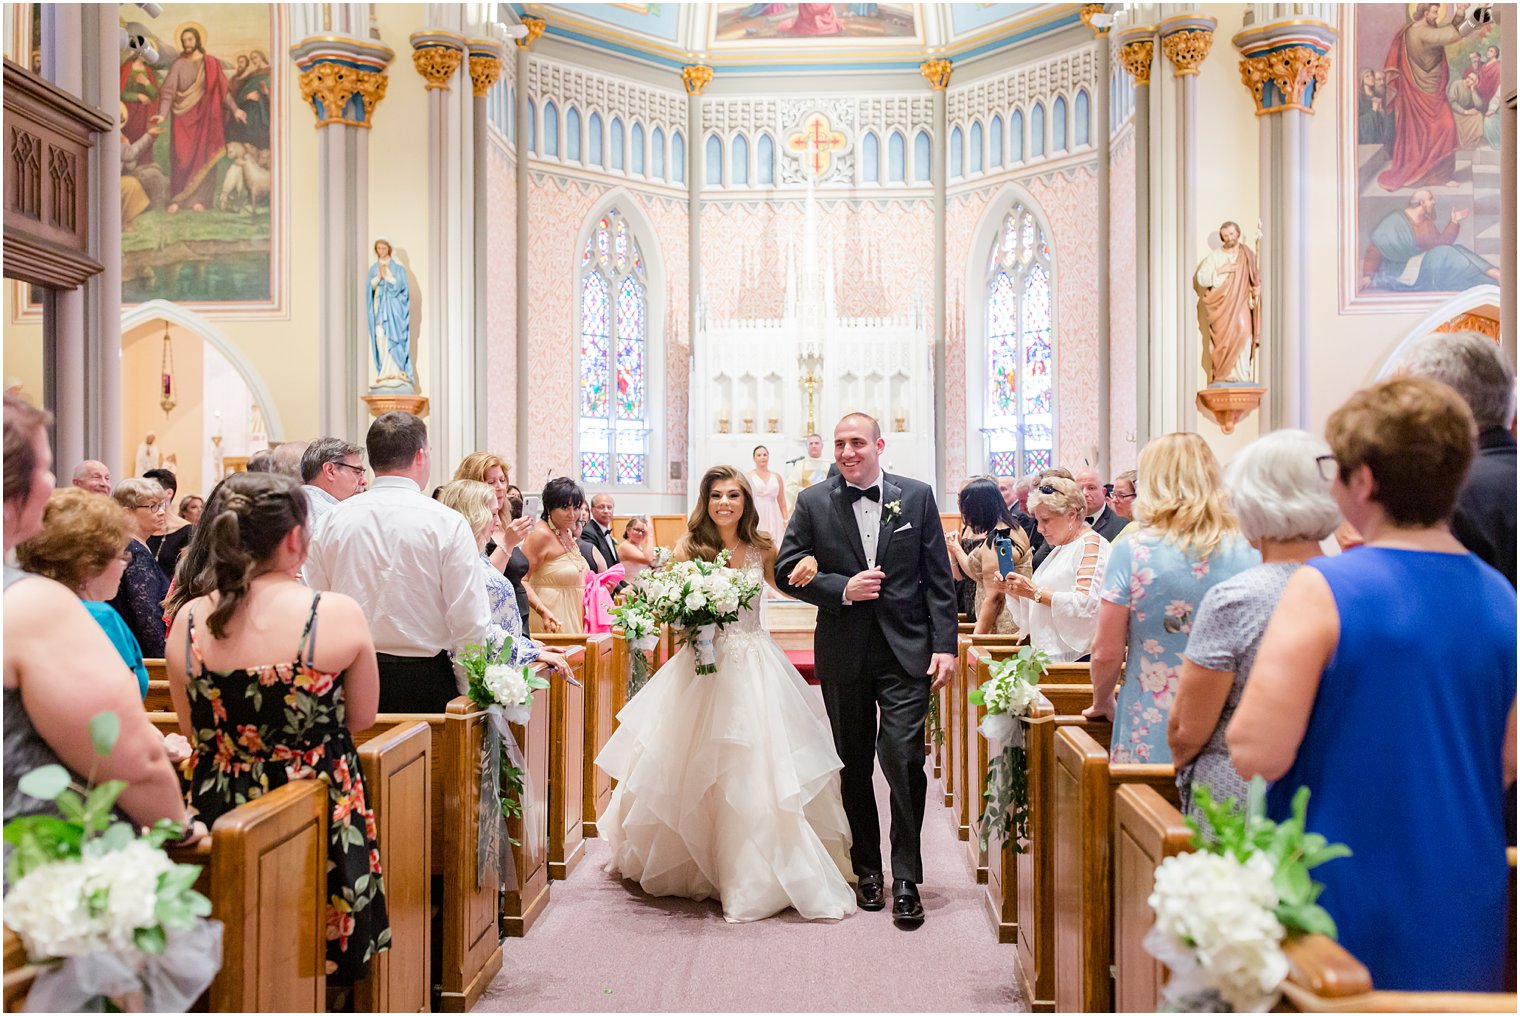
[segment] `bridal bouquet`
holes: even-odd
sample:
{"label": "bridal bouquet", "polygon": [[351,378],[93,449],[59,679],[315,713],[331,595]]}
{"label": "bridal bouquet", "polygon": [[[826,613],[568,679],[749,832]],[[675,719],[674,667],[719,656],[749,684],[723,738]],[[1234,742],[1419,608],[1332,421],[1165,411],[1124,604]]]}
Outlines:
{"label": "bridal bouquet", "polygon": [[1291,819],[1279,824],[1264,817],[1265,784],[1259,776],[1252,782],[1243,811],[1232,798],[1216,804],[1203,784],[1195,785],[1195,797],[1213,833],[1207,839],[1192,818],[1195,852],[1166,858],[1156,870],[1155,888],[1148,901],[1157,919],[1144,941],[1146,949],[1170,968],[1172,974],[1163,991],[1165,1001],[1179,1011],[1265,1012],[1274,1005],[1290,967],[1280,945],[1287,935],[1318,933],[1336,937],[1334,920],[1316,901],[1323,887],[1309,876],[1310,869],[1335,858],[1349,856],[1350,849],[1304,830],[1308,788],[1301,788],[1294,799]]}
{"label": "bridal bouquet", "polygon": [[697,560],[676,563],[640,577],[645,599],[655,619],[685,630],[685,642],[694,650],[697,674],[716,673],[716,652],[714,641],[719,629],[737,620],[741,610],[749,606],[759,594],[761,586],[742,571],[728,567],[729,554],[724,550],[713,562]]}
{"label": "bridal bouquet", "polygon": [[1023,851],[1023,840],[1027,838],[1029,810],[1029,791],[1023,726],[1017,721],[1026,715],[1038,696],[1039,679],[1048,668],[1049,660],[1045,652],[1025,645],[1013,655],[990,664],[990,679],[967,695],[971,704],[985,706],[986,713],[978,729],[990,744],[985,810],[981,823],[981,846],[985,850],[994,831],[1017,853]]}
{"label": "bridal bouquet", "polygon": [[[202,868],[172,862],[163,846],[181,835],[181,828],[163,819],[144,835],[114,815],[115,802],[127,784],[113,780],[91,788],[76,786],[62,765],[46,765],[24,774],[17,784],[24,795],[52,802],[59,815],[37,814],[7,821],[2,836],[12,850],[6,866],[11,889],[5,895],[5,921],[22,938],[30,963],[45,964],[28,996],[32,1011],[94,1011],[132,999],[146,1011],[187,1011],[209,984],[221,965],[222,924],[206,919],[212,910],[209,901],[193,888]],[[88,725],[97,756],[109,756],[119,735],[119,717],[112,711],[96,715]]]}

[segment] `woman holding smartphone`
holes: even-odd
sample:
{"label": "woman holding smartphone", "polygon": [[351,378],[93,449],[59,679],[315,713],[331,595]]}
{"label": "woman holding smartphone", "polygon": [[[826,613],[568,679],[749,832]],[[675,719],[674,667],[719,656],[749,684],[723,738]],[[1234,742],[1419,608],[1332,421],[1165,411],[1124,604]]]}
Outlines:
{"label": "woman holding smartphone", "polygon": [[947,534],[947,545],[957,569],[975,583],[974,608],[976,620],[974,634],[1014,634],[1018,627],[1001,592],[1000,575],[1006,570],[1029,574],[1031,554],[1028,538],[1014,521],[995,482],[987,478],[978,478],[968,483],[960,492],[958,505],[966,527],[974,533],[986,534],[986,540],[968,552],[963,551],[957,533]]}
{"label": "woman holding smartphone", "polygon": [[1085,523],[1086,502],[1081,491],[1072,480],[1049,476],[1029,495],[1028,504],[1040,532],[1053,549],[1029,578],[1018,574],[1004,576],[1001,586],[1018,627],[1029,633],[1031,644],[1048,654],[1052,662],[1079,662],[1088,658],[1096,632],[1101,586],[1109,554],[1109,542]]}

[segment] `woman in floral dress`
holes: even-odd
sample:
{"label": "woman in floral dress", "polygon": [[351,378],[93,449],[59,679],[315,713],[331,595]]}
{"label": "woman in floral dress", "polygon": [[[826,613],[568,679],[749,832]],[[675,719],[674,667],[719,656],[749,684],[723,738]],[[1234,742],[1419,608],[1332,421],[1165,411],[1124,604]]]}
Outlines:
{"label": "woman in floral dress", "polygon": [[[1170,763],[1166,726],[1180,677],[1184,652],[1199,602],[1212,586],[1260,563],[1260,555],[1242,538],[1219,481],[1218,463],[1202,437],[1191,433],[1172,433],[1152,441],[1141,451],[1134,513],[1143,526],[1128,539],[1114,545],[1108,562],[1091,662],[1094,702],[1083,715],[1109,717],[1114,723],[1110,754],[1112,762]],[[1128,648],[1124,679],[1115,691]]]}
{"label": "woman in floral dress", "polygon": [[389,947],[390,934],[375,826],[351,732],[373,725],[378,701],[377,663],[367,621],[355,601],[338,593],[315,594],[297,580],[308,549],[307,500],[297,481],[277,474],[240,472],[221,483],[211,497],[187,557],[206,563],[192,581],[198,593],[177,612],[166,647],[171,694],[183,733],[192,742],[190,801],[208,827],[222,814],[296,779],[317,779],[327,784],[330,803],[327,900],[327,975],[334,983],[351,983],[365,976],[374,954]]}

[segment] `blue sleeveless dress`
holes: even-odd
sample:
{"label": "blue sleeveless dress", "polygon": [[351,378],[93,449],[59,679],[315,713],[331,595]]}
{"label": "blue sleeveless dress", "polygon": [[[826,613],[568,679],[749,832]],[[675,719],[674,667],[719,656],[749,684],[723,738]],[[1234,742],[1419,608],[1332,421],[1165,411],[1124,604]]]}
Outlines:
{"label": "blue sleeveless dress", "polygon": [[1339,641],[1321,680],[1302,745],[1291,768],[1268,792],[1268,814],[1279,820],[1287,816],[1297,787],[1310,787],[1307,828],[1350,846],[1354,856],[1328,862],[1311,873],[1326,886],[1320,902],[1336,920],[1341,943],[1367,966],[1377,989],[1499,991],[1505,979],[1507,873],[1502,756],[1508,713],[1516,698],[1516,594],[1505,578],[1472,555],[1366,547],[1308,563],[1326,577],[1341,621]]}

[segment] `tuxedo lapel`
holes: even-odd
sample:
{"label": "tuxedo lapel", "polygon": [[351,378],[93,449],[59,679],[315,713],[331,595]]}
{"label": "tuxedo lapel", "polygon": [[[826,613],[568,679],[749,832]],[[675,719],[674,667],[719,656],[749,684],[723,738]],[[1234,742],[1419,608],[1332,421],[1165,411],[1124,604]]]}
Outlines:
{"label": "tuxedo lapel", "polygon": [[890,540],[902,518],[900,513],[894,516],[889,511],[887,506],[899,501],[902,495],[902,489],[883,473],[883,496],[877,545],[877,561],[879,566],[885,559],[885,554]]}
{"label": "tuxedo lapel", "polygon": [[866,557],[858,523],[851,503],[844,491],[845,483],[842,477],[836,477],[832,484],[830,495],[839,523],[843,530],[848,544],[852,548],[862,570],[866,567]]}

